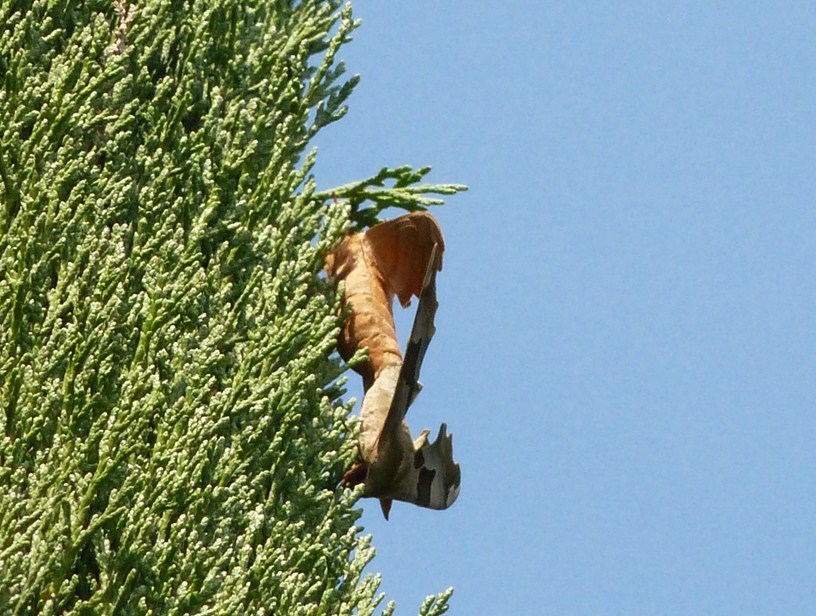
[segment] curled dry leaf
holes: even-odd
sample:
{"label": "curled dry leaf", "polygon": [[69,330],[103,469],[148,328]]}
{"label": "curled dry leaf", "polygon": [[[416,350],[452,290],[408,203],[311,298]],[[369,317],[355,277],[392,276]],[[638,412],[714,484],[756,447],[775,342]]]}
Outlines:
{"label": "curled dry leaf", "polygon": [[[364,496],[379,497],[386,519],[393,499],[436,509],[446,509],[458,496],[461,475],[459,465],[453,461],[451,437],[443,423],[435,441],[429,444],[427,428],[414,440],[404,417],[421,387],[418,379],[423,358],[435,330],[434,318],[438,304],[436,297],[436,272],[442,269],[443,238],[438,223],[429,213],[417,212],[378,224],[364,232],[348,235],[327,256],[326,269],[330,275],[345,282],[345,302],[351,309],[337,345],[341,356],[348,361],[360,347],[368,348],[368,360],[355,368],[362,376],[365,392],[362,408],[359,441],[361,459],[344,475],[346,485],[364,483]],[[394,294],[405,308],[413,295],[420,298],[404,360],[400,351],[393,319],[392,306]]]}

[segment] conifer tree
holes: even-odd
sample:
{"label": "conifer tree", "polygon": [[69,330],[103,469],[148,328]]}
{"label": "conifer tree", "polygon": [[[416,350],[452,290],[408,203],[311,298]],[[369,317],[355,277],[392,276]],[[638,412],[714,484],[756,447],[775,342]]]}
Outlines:
{"label": "conifer tree", "polygon": [[[317,193],[310,142],[319,130],[342,117],[356,78],[346,78],[336,54],[357,24],[341,2],[246,0],[93,0],[86,2],[0,0],[0,614],[372,614],[380,607],[379,576],[362,572],[373,555],[370,537],[360,535],[356,492],[335,487],[355,453],[351,401],[343,401],[343,366],[332,353],[341,320],[339,294],[321,273],[324,253],[351,227],[371,224],[387,204],[419,210],[460,187],[420,185],[427,169],[386,168],[365,180]],[[451,590],[428,598],[419,611],[428,616],[446,611]]]}

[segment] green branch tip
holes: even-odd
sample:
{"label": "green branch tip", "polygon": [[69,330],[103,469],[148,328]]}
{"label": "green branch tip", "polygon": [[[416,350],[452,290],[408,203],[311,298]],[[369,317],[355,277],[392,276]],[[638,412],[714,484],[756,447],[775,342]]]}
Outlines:
{"label": "green branch tip", "polygon": [[314,193],[314,198],[325,201],[345,201],[350,205],[352,226],[356,231],[371,226],[379,222],[381,213],[387,208],[394,207],[410,212],[425,211],[430,207],[443,204],[445,200],[431,195],[451,195],[468,190],[466,185],[458,184],[435,184],[419,183],[430,171],[432,167],[428,166],[415,169],[407,165],[393,168],[384,167],[376,174],[367,178],[339,186],[329,190]]}

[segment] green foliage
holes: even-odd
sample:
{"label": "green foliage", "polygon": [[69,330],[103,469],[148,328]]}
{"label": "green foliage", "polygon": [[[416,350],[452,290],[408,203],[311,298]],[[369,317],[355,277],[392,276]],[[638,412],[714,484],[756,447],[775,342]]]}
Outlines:
{"label": "green foliage", "polygon": [[448,605],[447,603],[453,593],[453,588],[448,588],[447,590],[436,596],[428,596],[420,607],[419,616],[439,616],[448,611]]}
{"label": "green foliage", "polygon": [[[3,0],[0,6],[0,482],[0,611],[5,614],[372,614],[381,600],[378,575],[362,574],[374,551],[356,524],[355,493],[335,489],[336,481],[354,455],[354,440],[347,435],[340,362],[331,356],[339,326],[339,302],[333,288],[321,276],[322,256],[349,226],[350,209],[370,198],[377,209],[391,197],[410,208],[426,205],[402,168],[335,192],[350,202],[337,204],[315,191],[308,143],[320,129],[342,117],[356,77],[342,82],[344,67],[334,57],[357,24],[339,1],[153,0],[131,5],[107,0],[78,3]],[[395,188],[366,194],[366,185],[397,178]],[[430,601],[444,611],[449,592]]]}
{"label": "green foliage", "polygon": [[345,199],[352,207],[351,217],[354,229],[358,231],[374,225],[379,221],[381,212],[390,207],[396,207],[409,211],[427,210],[429,206],[443,204],[443,200],[437,197],[429,197],[428,194],[449,195],[468,189],[464,185],[454,184],[433,185],[429,184],[418,184],[430,170],[430,166],[415,170],[408,166],[395,168],[384,167],[374,176],[338,187],[331,190],[314,194],[318,198]]}

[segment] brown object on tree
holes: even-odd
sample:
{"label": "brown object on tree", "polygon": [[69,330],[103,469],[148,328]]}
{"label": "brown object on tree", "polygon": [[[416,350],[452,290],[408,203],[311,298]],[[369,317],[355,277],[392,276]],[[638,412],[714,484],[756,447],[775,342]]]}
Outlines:
{"label": "brown object on tree", "polygon": [[338,351],[347,362],[359,348],[368,348],[368,361],[354,368],[362,377],[367,391],[384,367],[402,361],[394,324],[392,311],[393,297],[397,296],[403,308],[410,305],[411,296],[420,296],[432,248],[437,245],[436,269],[441,272],[444,243],[441,230],[435,218],[426,212],[416,212],[380,223],[364,232],[347,235],[326,257],[326,269],[329,275],[345,282],[345,303],[351,305],[352,309],[338,343]]}
{"label": "brown object on tree", "polygon": [[[379,497],[387,519],[393,498],[436,509],[445,509],[457,499],[460,482],[460,468],[452,459],[452,439],[443,423],[435,443],[429,443],[427,428],[414,440],[403,417],[421,388],[418,379],[424,354],[435,331],[434,318],[437,307],[435,277],[442,266],[443,238],[438,223],[430,214],[418,211],[381,223],[364,232],[348,235],[326,258],[326,269],[330,275],[345,282],[345,303],[351,308],[337,347],[341,356],[348,361],[361,346],[368,349],[368,360],[355,368],[363,377],[365,393],[362,407],[359,439],[361,458],[344,476],[344,483],[351,486],[364,481],[364,496]],[[392,311],[393,295],[406,307],[414,295],[420,298],[404,362],[398,345]]]}

